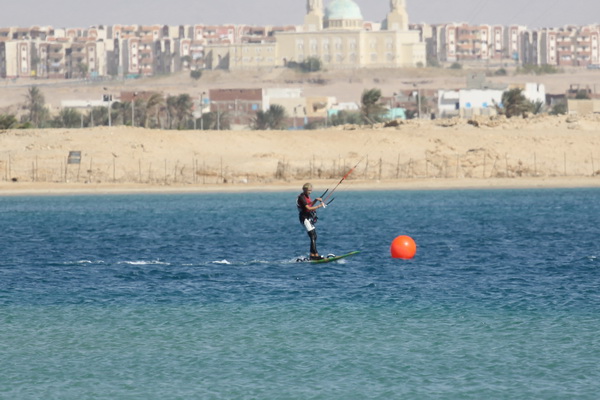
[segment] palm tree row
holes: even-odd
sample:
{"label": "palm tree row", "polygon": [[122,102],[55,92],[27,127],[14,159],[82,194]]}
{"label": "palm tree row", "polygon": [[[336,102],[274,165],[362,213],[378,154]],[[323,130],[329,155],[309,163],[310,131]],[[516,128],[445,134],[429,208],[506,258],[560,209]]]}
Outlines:
{"label": "palm tree row", "polygon": [[227,113],[204,113],[201,118],[195,118],[193,114],[194,104],[193,100],[189,94],[183,94],[175,96],[169,96],[165,99],[160,93],[154,93],[144,99],[136,97],[133,101],[115,102],[110,103],[110,107],[95,106],[83,112],[73,108],[64,108],[56,115],[52,117],[45,103],[45,99],[38,87],[34,86],[28,89],[23,109],[28,112],[21,119],[22,124],[17,126],[15,116],[3,116],[2,125],[9,126],[43,128],[47,127],[70,128],[116,125],[134,126],[155,129],[204,129],[208,130],[223,129],[229,129],[230,125]]}
{"label": "palm tree row", "polygon": [[[203,113],[201,118],[195,118],[193,111],[194,103],[189,94],[164,97],[157,92],[143,98],[134,98],[133,103],[127,101],[110,103],[110,107],[91,107],[85,113],[69,107],[62,110],[52,118],[45,104],[45,99],[39,88],[34,86],[28,89],[23,109],[27,111],[19,123],[14,116],[0,116],[0,129],[15,128],[40,128],[49,127],[70,128],[117,125],[142,127],[152,129],[171,129],[184,130],[188,129],[225,130],[230,128],[229,116],[227,112],[215,112]],[[388,108],[381,103],[381,91],[377,89],[364,90],[361,99],[361,106],[359,112],[342,111],[330,118],[328,122],[332,125],[351,123],[356,124],[373,124],[384,121]],[[532,113],[540,113],[543,109],[543,103],[535,104],[526,99],[521,89],[506,90],[502,97],[502,104],[496,106],[498,113],[511,117]],[[279,130],[288,128],[288,117],[284,107],[274,104],[266,111],[257,111],[252,128],[262,130]],[[557,109],[551,112],[562,112]],[[304,127],[310,130],[310,125]]]}

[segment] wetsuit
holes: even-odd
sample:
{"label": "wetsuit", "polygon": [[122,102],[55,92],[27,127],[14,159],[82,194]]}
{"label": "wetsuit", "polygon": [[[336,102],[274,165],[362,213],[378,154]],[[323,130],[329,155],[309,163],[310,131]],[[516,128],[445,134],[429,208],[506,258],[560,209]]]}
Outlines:
{"label": "wetsuit", "polygon": [[299,213],[299,218],[300,222],[305,228],[311,241],[310,248],[310,254],[318,254],[317,247],[317,234],[315,226],[316,220],[316,212],[308,210],[305,206],[313,206],[314,203],[307,194],[301,193],[297,199],[297,206]]}

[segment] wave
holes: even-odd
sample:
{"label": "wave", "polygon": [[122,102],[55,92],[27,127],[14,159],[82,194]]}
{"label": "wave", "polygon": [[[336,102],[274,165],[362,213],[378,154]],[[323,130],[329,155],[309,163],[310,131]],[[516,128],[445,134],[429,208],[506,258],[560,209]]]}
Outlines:
{"label": "wave", "polygon": [[123,261],[117,262],[117,264],[121,264],[134,265],[138,266],[141,265],[171,265],[171,263],[158,260],[153,260],[149,261],[143,260],[139,260],[135,261]]}

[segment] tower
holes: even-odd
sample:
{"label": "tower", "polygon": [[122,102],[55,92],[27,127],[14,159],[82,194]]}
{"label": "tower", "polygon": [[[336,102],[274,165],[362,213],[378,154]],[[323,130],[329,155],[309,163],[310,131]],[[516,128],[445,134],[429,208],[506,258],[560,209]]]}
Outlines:
{"label": "tower", "polygon": [[390,0],[390,11],[388,14],[386,21],[386,30],[397,30],[404,31],[408,30],[408,13],[407,15],[405,0]]}
{"label": "tower", "polygon": [[307,13],[304,20],[304,31],[321,31],[323,28],[323,18],[324,14],[323,9],[323,4],[322,0],[307,0]]}

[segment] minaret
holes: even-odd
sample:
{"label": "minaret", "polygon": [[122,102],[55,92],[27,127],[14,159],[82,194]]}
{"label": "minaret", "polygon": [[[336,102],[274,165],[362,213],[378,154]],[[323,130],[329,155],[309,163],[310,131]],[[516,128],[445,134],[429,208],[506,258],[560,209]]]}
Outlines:
{"label": "minaret", "polygon": [[323,4],[322,0],[307,0],[307,14],[304,20],[304,31],[319,31],[323,29],[323,23],[324,11]]}
{"label": "minaret", "polygon": [[408,30],[408,15],[406,9],[405,0],[390,0],[390,12],[387,17],[386,24],[387,30],[397,30],[404,31]]}

